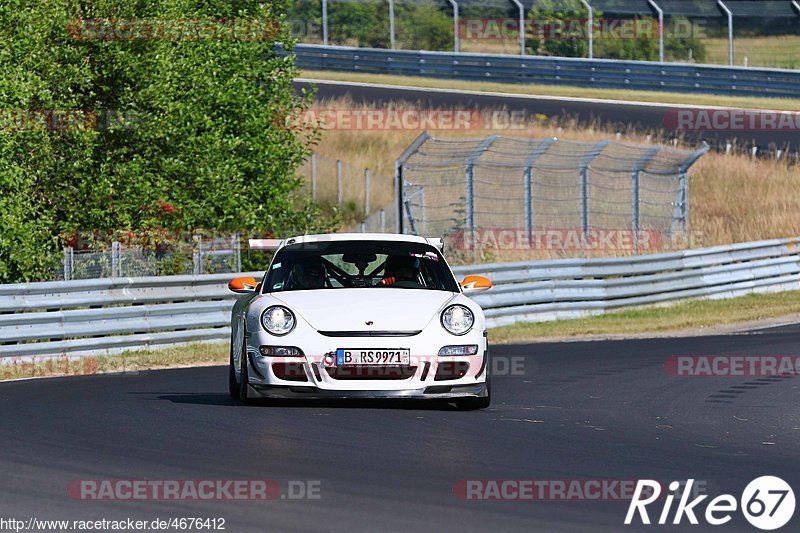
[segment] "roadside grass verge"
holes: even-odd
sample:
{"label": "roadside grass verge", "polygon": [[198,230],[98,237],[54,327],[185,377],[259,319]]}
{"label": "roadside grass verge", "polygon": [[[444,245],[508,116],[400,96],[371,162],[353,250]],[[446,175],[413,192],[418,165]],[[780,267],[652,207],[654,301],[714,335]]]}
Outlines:
{"label": "roadside grass verge", "polygon": [[0,381],[5,380],[39,377],[50,377],[72,375],[88,375],[106,373],[133,373],[145,370],[191,366],[202,366],[223,364],[228,362],[229,347],[227,341],[217,343],[197,343],[159,349],[127,351],[117,355],[90,357],[75,357],[39,358],[32,362],[23,360],[11,362],[5,361],[0,367]]}
{"label": "roadside grass verge", "polygon": [[753,294],[729,299],[688,301],[666,306],[662,305],[618,311],[584,318],[510,325],[491,329],[489,335],[491,343],[508,343],[550,339],[579,338],[590,335],[617,335],[621,336],[688,331],[702,334],[704,329],[724,326],[733,327],[767,319],[800,315],[800,290],[769,294]]}
{"label": "roadside grass verge", "polygon": [[465,81],[424,77],[330,71],[302,70],[300,78],[407,86],[453,90],[464,90],[488,92],[499,92],[512,94],[586,98],[672,104],[720,106],[756,109],[795,111],[800,108],[800,99],[761,97],[724,96],[709,94],[692,94],[662,91],[654,91],[590,88],[560,85],[523,84]]}

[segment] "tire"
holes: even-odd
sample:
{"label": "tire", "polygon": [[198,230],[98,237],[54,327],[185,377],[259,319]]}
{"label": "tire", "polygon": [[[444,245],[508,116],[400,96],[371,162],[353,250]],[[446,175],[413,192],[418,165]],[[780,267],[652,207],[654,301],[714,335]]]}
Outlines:
{"label": "tire", "polygon": [[486,396],[480,397],[463,398],[455,401],[456,408],[459,410],[478,410],[488,408],[491,403],[491,381],[489,376],[487,374],[486,385]]}
{"label": "tire", "polygon": [[245,336],[242,348],[242,352],[240,358],[240,381],[238,384],[238,398],[242,403],[247,404],[251,403],[251,400],[248,396],[248,386],[249,382],[247,346],[246,334]]}
{"label": "tire", "polygon": [[239,385],[236,379],[233,356],[232,349],[233,351],[233,344],[231,343],[230,357],[229,364],[229,392],[230,396],[234,399],[239,399]]}

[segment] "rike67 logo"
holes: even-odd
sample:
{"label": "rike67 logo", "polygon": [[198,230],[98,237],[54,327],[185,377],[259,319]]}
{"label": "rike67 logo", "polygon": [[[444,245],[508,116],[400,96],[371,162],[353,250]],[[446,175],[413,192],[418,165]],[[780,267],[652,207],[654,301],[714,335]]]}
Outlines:
{"label": "rike67 logo", "polygon": [[[669,523],[676,525],[680,524],[684,518],[692,525],[699,524],[698,515],[711,525],[722,525],[731,521],[738,507],[750,525],[761,530],[775,530],[787,524],[792,518],[795,508],[795,495],[790,485],[780,478],[772,476],[762,476],[750,482],[744,490],[739,501],[731,494],[718,495],[706,503],[705,511],[701,513],[701,504],[709,496],[700,494],[690,501],[694,479],[688,479],[682,492],[678,493],[682,483],[674,481],[668,485],[669,491],[663,501],[663,506],[656,522],[659,526]],[[658,481],[639,479],[624,522],[627,526],[634,523],[636,514],[643,525],[651,525],[651,519],[647,507],[661,498],[662,486]],[[673,513],[672,506],[677,495],[679,501]]]}

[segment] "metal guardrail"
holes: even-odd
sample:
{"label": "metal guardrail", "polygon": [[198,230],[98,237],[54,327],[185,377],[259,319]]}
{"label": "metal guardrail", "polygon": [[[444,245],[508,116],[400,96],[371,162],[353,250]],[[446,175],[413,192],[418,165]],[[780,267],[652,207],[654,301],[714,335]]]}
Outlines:
{"label": "metal guardrail", "polygon": [[300,44],[294,50],[299,68],[306,69],[388,74],[509,83],[572,85],[591,87],[759,96],[800,97],[800,70],[754,68],[655,62],[511,55],[395,50]]}
{"label": "metal guardrail", "polygon": [[[490,326],[592,315],[614,309],[691,298],[726,298],[754,292],[774,292],[800,288],[800,238],[755,242],[670,253],[617,258],[573,259],[464,266],[454,268],[456,275],[483,274],[491,278],[496,285],[491,291],[474,297],[484,308]],[[89,355],[178,343],[227,339],[230,334],[230,310],[236,297],[226,286],[232,274],[102,279],[5,285],[0,285],[0,357],[30,357],[68,354]]]}

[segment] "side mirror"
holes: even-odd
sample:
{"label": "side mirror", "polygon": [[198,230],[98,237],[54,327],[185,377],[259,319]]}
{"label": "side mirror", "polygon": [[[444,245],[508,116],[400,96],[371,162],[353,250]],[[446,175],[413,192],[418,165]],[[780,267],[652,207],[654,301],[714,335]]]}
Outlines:
{"label": "side mirror", "polygon": [[256,292],[257,283],[254,277],[239,277],[229,282],[228,287],[232,292],[243,294]]}
{"label": "side mirror", "polygon": [[485,277],[472,275],[464,277],[464,280],[460,283],[463,293],[468,296],[484,292],[488,290],[492,287],[492,282]]}

